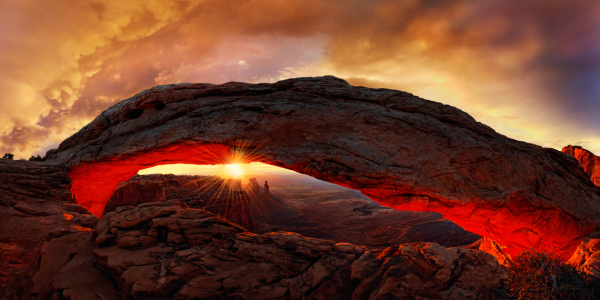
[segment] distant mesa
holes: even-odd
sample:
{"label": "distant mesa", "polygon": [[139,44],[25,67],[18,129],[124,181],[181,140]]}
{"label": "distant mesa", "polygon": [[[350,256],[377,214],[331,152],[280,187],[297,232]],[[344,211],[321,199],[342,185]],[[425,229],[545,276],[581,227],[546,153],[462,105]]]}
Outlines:
{"label": "distant mesa", "polygon": [[229,220],[251,231],[255,229],[251,218],[248,194],[242,189],[242,183],[240,179],[224,179],[217,176],[177,176],[170,174],[154,174],[152,175],[137,175],[127,181],[120,182],[105,208],[105,213],[113,211],[118,207],[129,206],[136,206],[143,203],[152,202],[164,202],[170,200],[178,200],[193,208],[201,208],[223,216]]}
{"label": "distant mesa", "polygon": [[114,211],[119,207],[128,206],[136,206],[143,203],[152,202],[163,202],[171,200],[178,200],[193,208],[200,208],[222,216],[231,221],[251,231],[256,230],[252,219],[265,215],[267,211],[271,213],[281,213],[290,209],[273,200],[269,192],[267,182],[262,189],[255,178],[251,178],[246,184],[241,179],[229,178],[222,178],[218,176],[199,176],[164,174],[153,174],[151,175],[136,175],[129,180],[120,182],[114,193],[106,204],[104,214]]}

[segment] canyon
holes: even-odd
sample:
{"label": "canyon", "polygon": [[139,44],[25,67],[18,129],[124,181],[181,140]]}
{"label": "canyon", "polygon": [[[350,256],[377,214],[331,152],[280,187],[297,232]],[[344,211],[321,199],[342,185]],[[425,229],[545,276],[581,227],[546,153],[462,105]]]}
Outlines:
{"label": "canyon", "polygon": [[266,177],[260,180],[269,179],[270,188],[266,190],[258,184],[256,178],[228,180],[213,176],[194,176],[153,174],[152,175],[134,176],[131,180],[121,182],[107,204],[105,214],[120,206],[134,206],[147,202],[162,202],[170,200],[178,200],[193,208],[203,209],[222,216],[252,232],[263,233],[278,231],[295,232],[310,237],[347,243],[374,248],[388,247],[399,244],[415,242],[432,242],[448,247],[471,245],[479,240],[479,236],[465,231],[454,223],[444,219],[440,213],[399,211],[380,205],[356,191],[301,175],[280,175],[276,178]]}
{"label": "canyon", "polygon": [[[351,299],[474,299],[489,298],[492,290],[503,286],[507,272],[493,255],[484,251],[419,242],[371,247],[305,236],[289,232],[269,232],[270,221],[252,218],[253,208],[247,200],[257,195],[276,211],[285,207],[285,200],[277,201],[276,188],[253,182],[248,192],[233,187],[230,206],[208,201],[188,192],[171,196],[155,182],[132,178],[140,170],[159,165],[179,163],[214,164],[261,162],[285,168],[356,191],[379,205],[402,211],[437,213],[467,231],[483,236],[482,249],[500,249],[507,259],[524,249],[549,250],[591,275],[599,274],[600,189],[592,180],[594,163],[575,146],[562,152],[510,139],[495,132],[459,109],[423,99],[401,91],[355,87],[336,77],[294,78],[271,84],[226,83],[222,85],[200,84],[165,85],[146,90],[109,108],[38,162],[0,160],[0,251],[3,258],[0,267],[1,299],[114,299],[125,298],[186,299],[199,298],[326,299],[338,294]],[[385,215],[390,209],[363,205],[351,208],[354,213]],[[298,214],[315,215],[316,204],[302,199]],[[147,187],[146,196],[160,198],[158,202],[142,201],[135,191]],[[124,181],[131,180],[140,186],[128,190]],[[343,206],[325,203],[321,207],[338,210]],[[229,217],[232,221],[197,207],[203,207]],[[361,238],[356,241],[366,244],[370,239]]]}
{"label": "canyon", "polygon": [[[174,199],[180,200],[193,208],[201,208],[220,215],[233,222],[249,230],[254,230],[250,210],[250,201],[248,195],[242,188],[240,180],[226,180],[216,176],[185,176],[163,175],[141,176],[137,175],[129,180],[119,183],[113,195],[108,202],[105,208],[105,213],[109,212],[120,206],[135,206],[148,202],[162,202]],[[256,200],[261,200],[258,196]]]}

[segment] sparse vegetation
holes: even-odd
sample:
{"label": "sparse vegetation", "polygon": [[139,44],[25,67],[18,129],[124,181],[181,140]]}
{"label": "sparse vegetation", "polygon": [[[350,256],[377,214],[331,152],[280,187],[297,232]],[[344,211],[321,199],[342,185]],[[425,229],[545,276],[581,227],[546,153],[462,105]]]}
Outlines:
{"label": "sparse vegetation", "polygon": [[496,299],[521,299],[526,300],[549,299],[600,299],[600,284],[594,281],[588,276],[576,270],[572,265],[562,262],[558,256],[547,252],[538,252],[533,250],[523,252],[516,257],[509,266],[509,277],[507,289],[497,291]]}
{"label": "sparse vegetation", "polygon": [[29,159],[29,161],[42,161],[42,159],[38,153],[37,157],[36,157],[32,155]]}
{"label": "sparse vegetation", "polygon": [[5,153],[3,157],[3,159],[6,159],[13,160],[14,156],[13,154],[9,153]]}

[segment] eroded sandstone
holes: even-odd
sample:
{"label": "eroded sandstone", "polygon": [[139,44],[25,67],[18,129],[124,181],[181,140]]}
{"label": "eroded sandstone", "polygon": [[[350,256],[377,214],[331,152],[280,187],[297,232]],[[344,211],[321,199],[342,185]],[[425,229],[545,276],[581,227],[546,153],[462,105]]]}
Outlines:
{"label": "eroded sandstone", "polygon": [[600,157],[596,156],[591,152],[579,146],[572,146],[570,145],[563,148],[562,151],[564,153],[572,156],[576,158],[580,163],[594,184],[600,187]]}
{"label": "eroded sandstone", "polygon": [[32,279],[39,270],[39,258],[42,254],[45,242],[55,238],[75,233],[90,231],[98,223],[98,218],[90,213],[85,207],[77,205],[70,191],[70,181],[66,168],[41,162],[15,161],[0,158],[0,299],[19,299],[24,295],[28,295],[33,287]]}
{"label": "eroded sandstone", "polygon": [[139,170],[156,165],[176,163],[211,164],[259,161],[293,170],[333,183],[359,190],[375,201],[400,210],[439,212],[465,229],[498,242],[509,255],[530,248],[555,251],[565,260],[569,258],[584,237],[598,228],[600,221],[600,195],[575,159],[558,151],[510,139],[497,133],[457,108],[426,100],[401,91],[353,87],[336,77],[290,79],[271,84],[228,83],[221,85],[199,84],[183,84],[159,86],[142,92],[111,107],[47,155],[47,161],[67,166],[77,201],[99,216],[118,183],[131,177]]}
{"label": "eroded sandstone", "polygon": [[506,279],[505,269],[489,253],[461,248],[447,248],[431,243],[418,243],[399,245],[375,252],[354,245],[304,237],[296,233],[277,232],[260,235],[251,233],[233,223],[204,210],[187,208],[178,201],[147,203],[136,207],[122,207],[104,217],[94,231],[96,237],[94,254],[98,265],[111,274],[118,283],[123,297],[163,299],[235,299],[426,299],[485,299],[490,297],[493,289],[501,287]]}
{"label": "eroded sandstone", "polygon": [[569,262],[573,265],[580,271],[588,275],[596,280],[600,283],[600,234],[594,233],[589,237],[584,240],[570,259]]}

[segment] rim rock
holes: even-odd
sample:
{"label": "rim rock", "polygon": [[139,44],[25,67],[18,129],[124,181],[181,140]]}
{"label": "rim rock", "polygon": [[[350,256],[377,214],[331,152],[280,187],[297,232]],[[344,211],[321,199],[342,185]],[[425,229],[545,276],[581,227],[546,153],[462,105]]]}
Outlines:
{"label": "rim rock", "polygon": [[596,156],[591,152],[579,146],[573,146],[569,145],[569,146],[563,148],[562,151],[564,153],[572,156],[576,158],[580,163],[592,181],[595,185],[600,186],[600,157]]}

